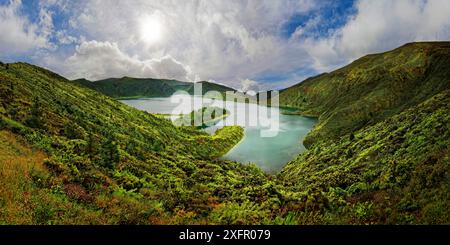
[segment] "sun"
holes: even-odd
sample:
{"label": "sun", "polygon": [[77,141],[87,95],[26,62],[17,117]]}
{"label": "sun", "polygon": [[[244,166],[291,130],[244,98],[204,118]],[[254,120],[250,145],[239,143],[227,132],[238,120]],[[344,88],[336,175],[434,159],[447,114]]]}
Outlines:
{"label": "sun", "polygon": [[153,44],[158,42],[162,39],[163,35],[163,27],[160,18],[157,16],[147,16],[142,19],[140,29],[140,34],[142,41],[143,41],[149,44]]}

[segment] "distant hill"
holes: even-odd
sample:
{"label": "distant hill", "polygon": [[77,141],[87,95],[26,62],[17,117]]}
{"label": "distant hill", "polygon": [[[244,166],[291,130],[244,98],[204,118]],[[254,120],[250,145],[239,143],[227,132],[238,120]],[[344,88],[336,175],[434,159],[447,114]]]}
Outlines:
{"label": "distant hill", "polygon": [[[91,81],[83,79],[74,80],[74,82],[98,91],[115,98],[131,98],[154,97],[168,97],[178,91],[185,91],[192,95],[194,94],[194,83],[173,80],[144,78],[138,78],[125,77],[121,78],[113,78],[96,81]],[[234,89],[221,85],[205,81],[201,81],[202,87],[202,95],[210,91],[217,91],[223,94],[228,91],[235,91]]]}
{"label": "distant hill", "polygon": [[390,116],[397,114],[406,109],[416,105],[444,90],[450,88],[450,42],[431,42],[427,43],[411,43],[386,53],[367,55],[340,69],[311,78],[280,92],[280,105],[296,108],[304,115],[319,117],[319,122],[305,140],[306,145],[310,145],[319,140],[334,138],[361,128],[367,125],[371,125]]}

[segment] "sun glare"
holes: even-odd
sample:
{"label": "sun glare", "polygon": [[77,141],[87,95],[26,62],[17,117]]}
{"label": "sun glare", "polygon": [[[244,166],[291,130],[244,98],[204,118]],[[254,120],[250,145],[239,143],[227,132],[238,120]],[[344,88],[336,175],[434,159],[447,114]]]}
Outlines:
{"label": "sun glare", "polygon": [[153,44],[161,40],[162,38],[163,33],[162,26],[160,19],[156,16],[148,16],[143,19],[141,23],[140,31],[141,39],[145,42],[149,44]]}

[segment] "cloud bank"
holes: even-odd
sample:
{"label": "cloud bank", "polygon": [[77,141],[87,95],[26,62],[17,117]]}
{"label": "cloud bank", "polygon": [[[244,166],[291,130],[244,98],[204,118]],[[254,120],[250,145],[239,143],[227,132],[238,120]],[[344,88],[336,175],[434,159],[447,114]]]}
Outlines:
{"label": "cloud bank", "polygon": [[446,40],[450,40],[450,5],[450,1],[442,0],[397,0],[395,1],[385,0],[370,1],[366,0],[355,3],[357,14],[349,17],[348,22],[341,28],[335,31],[331,36],[317,40],[306,39],[303,42],[308,52],[314,59],[314,69],[321,71],[326,71],[351,61],[369,53],[380,52],[386,51],[402,45],[408,42],[423,41]]}
{"label": "cloud bank", "polygon": [[87,41],[77,46],[74,54],[65,60],[65,69],[69,77],[81,77],[93,80],[97,80],[109,77],[116,77],[129,76],[141,78],[164,78],[181,80],[186,81],[192,81],[189,67],[185,66],[168,55],[158,59],[151,59],[142,61],[135,57],[131,57],[119,49],[117,43],[91,41]]}
{"label": "cloud bank", "polygon": [[0,5],[0,40],[0,58],[11,60],[26,60],[53,69],[70,78],[84,77],[92,80],[123,76],[171,78],[188,81],[212,80],[244,90],[270,89],[292,85],[309,76],[328,71],[348,63],[368,53],[385,51],[412,41],[450,40],[450,1],[442,0],[365,0],[336,2],[332,1],[294,0],[232,0],[228,1],[210,0],[174,0],[168,1],[146,0],[121,1],[115,0],[82,0],[77,2],[66,0],[41,1],[33,8],[28,6],[32,1],[13,0]]}

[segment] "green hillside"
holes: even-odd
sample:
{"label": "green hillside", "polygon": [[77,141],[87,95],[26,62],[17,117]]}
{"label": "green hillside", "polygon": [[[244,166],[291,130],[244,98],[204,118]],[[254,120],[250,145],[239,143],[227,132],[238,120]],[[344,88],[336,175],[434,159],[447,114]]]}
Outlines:
{"label": "green hillside", "polygon": [[[74,80],[74,82],[98,91],[115,98],[136,98],[149,97],[147,98],[156,97],[169,97],[178,91],[185,91],[192,95],[194,94],[194,83],[177,81],[178,80],[154,79],[147,79],[124,77],[122,78],[114,78],[96,81],[92,82],[85,79]],[[202,86],[202,94],[205,94],[209,91],[217,91],[223,94],[228,91],[236,91],[233,89],[225,86],[204,81],[200,82]]]}
{"label": "green hillside", "polygon": [[[44,165],[49,172],[33,172],[31,178],[35,181],[28,184],[26,188],[43,190],[30,197],[34,202],[24,209],[0,214],[0,222],[19,223],[66,223],[159,223],[212,222],[211,216],[221,211],[225,203],[240,203],[245,200],[252,205],[253,201],[260,203],[267,200],[248,194],[249,190],[265,193],[268,187],[260,185],[268,180],[261,171],[252,165],[243,166],[237,163],[218,161],[217,157],[225,153],[243,137],[243,130],[238,127],[226,127],[212,136],[202,131],[187,127],[176,127],[169,121],[132,108],[95,91],[75,84],[47,70],[23,63],[0,65],[0,127],[2,134],[13,133],[16,140],[25,142],[49,157],[36,164]],[[3,146],[0,154],[8,157],[12,155],[10,147]],[[0,204],[12,202],[19,205],[20,199],[5,200],[6,196],[1,196]],[[26,190],[19,186],[11,195],[21,197]],[[47,193],[43,197],[38,193]]]}
{"label": "green hillside", "polygon": [[319,122],[305,140],[305,144],[309,146],[319,140],[334,138],[375,123],[398,113],[425,100],[446,89],[450,88],[450,42],[442,42],[438,43],[411,43],[386,53],[369,55],[355,61],[347,66],[332,72],[308,79],[301,83],[280,92],[280,105],[298,108],[303,115],[319,117]]}
{"label": "green hillside", "polygon": [[344,135],[336,140],[316,144],[298,158],[287,164],[278,176],[279,183],[293,193],[292,201],[284,206],[285,210],[296,211],[301,223],[344,224],[353,223],[416,224],[450,223],[449,203],[450,197],[450,90],[446,90],[420,104],[373,125]]}

